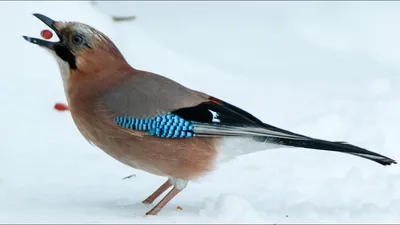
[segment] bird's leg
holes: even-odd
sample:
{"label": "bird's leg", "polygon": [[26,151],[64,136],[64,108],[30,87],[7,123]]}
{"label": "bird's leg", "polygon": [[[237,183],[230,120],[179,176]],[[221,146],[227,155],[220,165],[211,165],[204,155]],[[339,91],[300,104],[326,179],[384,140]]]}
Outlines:
{"label": "bird's leg", "polygon": [[145,214],[148,215],[157,215],[169,201],[170,201],[187,186],[188,181],[179,179],[172,179],[172,185],[174,185],[173,189],[154,207],[149,211]]}
{"label": "bird's leg", "polygon": [[158,212],[174,197],[178,194],[181,190],[174,187],[159,203],[148,212],[147,211],[146,215],[157,215]]}
{"label": "bird's leg", "polygon": [[163,184],[154,192],[147,198],[143,201],[141,202],[145,204],[150,204],[154,202],[155,198],[156,199],[169,188],[172,186],[172,182],[171,184],[170,180],[168,180]]}

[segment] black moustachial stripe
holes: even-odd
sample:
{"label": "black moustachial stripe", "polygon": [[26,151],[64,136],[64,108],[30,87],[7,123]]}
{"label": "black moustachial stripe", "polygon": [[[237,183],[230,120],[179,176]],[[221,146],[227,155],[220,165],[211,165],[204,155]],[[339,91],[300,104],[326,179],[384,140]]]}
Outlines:
{"label": "black moustachial stripe", "polygon": [[65,46],[60,45],[56,45],[55,44],[54,49],[56,53],[60,58],[68,63],[71,69],[77,69],[76,61],[75,56],[74,56],[69,48]]}

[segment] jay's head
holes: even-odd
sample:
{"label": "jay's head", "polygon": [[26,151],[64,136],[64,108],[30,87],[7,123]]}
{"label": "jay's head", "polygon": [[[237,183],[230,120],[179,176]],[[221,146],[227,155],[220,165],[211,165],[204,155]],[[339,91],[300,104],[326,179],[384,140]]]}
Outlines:
{"label": "jay's head", "polygon": [[78,74],[93,75],[104,69],[117,66],[120,64],[126,64],[126,61],[120,52],[110,39],[105,35],[91,26],[82,23],[74,22],[67,22],[55,21],[41,14],[32,14],[52,29],[59,39],[58,43],[25,36],[23,36],[25,40],[38,45],[50,51],[55,57],[60,67],[63,78],[68,78],[74,74]]}

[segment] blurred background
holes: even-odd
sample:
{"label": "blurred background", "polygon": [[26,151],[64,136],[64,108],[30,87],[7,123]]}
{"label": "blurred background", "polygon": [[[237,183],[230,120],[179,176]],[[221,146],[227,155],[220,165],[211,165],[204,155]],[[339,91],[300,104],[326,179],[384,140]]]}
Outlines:
{"label": "blurred background", "polygon": [[[40,13],[56,20],[84,22],[100,30],[111,38],[133,67],[161,74],[192,88],[206,92],[242,108],[269,124],[319,138],[347,141],[399,160],[400,104],[400,2],[362,1],[349,2],[343,1],[311,2],[235,1],[80,1],[4,2],[0,3],[1,48],[0,63],[2,70],[0,100],[2,104],[0,114],[3,118],[0,157],[0,222],[5,223],[70,223],[148,223],[214,223],[218,222],[305,223],[395,223],[400,221],[400,169],[395,165],[385,167],[357,157],[342,154],[289,148],[260,152],[244,156],[224,165],[214,173],[192,183],[157,217],[142,217],[149,208],[139,203],[163,182],[164,178],[127,168],[86,142],[74,126],[68,111],[58,112],[52,106],[57,102],[66,103],[58,67],[54,59],[46,52],[22,39],[22,35],[40,37],[40,31],[48,28],[31,14]],[[136,17],[131,20],[118,20],[118,17]],[[122,181],[122,177],[135,173],[132,178]]]}

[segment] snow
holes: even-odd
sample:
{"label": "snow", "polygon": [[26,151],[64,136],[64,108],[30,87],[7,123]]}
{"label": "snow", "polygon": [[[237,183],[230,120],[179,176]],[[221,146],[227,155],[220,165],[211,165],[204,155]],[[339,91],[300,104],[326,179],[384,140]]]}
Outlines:
{"label": "snow", "polygon": [[[75,127],[68,112],[57,112],[52,107],[55,102],[66,102],[58,66],[50,54],[22,39],[22,35],[39,37],[41,30],[47,27],[30,14],[37,12],[55,19],[80,21],[92,25],[107,34],[116,44],[134,67],[162,74],[193,88],[209,93],[249,111],[267,123],[311,136],[333,140],[345,140],[399,160],[398,139],[400,119],[399,89],[400,55],[399,2],[111,2],[98,2],[96,7],[86,2],[0,2],[1,26],[4,32],[0,37],[2,68],[1,115],[3,128],[0,155],[0,223],[269,223],[397,223],[400,219],[400,168],[396,165],[386,167],[354,156],[329,152],[285,148],[258,152],[236,158],[211,174],[191,183],[157,216],[143,216],[151,208],[140,203],[166,179],[124,166],[84,140]],[[113,23],[109,15],[134,13],[138,19],[130,22]],[[136,175],[129,179],[121,179],[131,173]]]}

